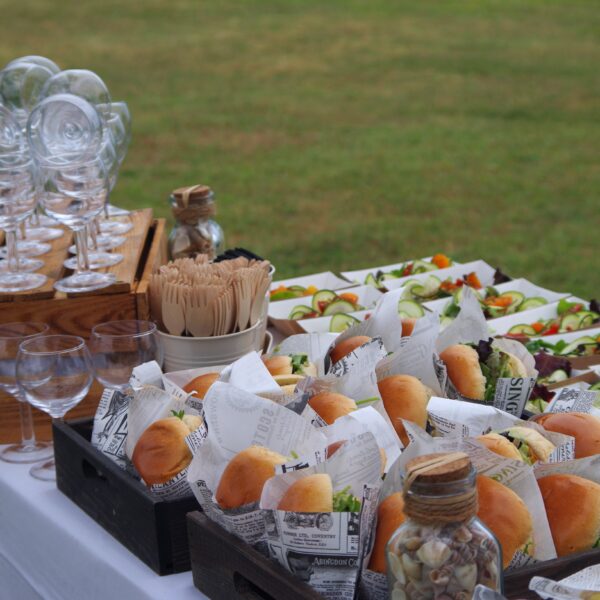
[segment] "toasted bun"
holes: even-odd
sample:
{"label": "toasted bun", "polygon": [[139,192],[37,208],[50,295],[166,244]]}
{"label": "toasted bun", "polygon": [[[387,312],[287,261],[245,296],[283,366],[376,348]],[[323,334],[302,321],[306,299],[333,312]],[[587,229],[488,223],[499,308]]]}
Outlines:
{"label": "toasted bun", "polygon": [[137,471],[148,485],[165,483],[189,465],[192,455],[185,441],[185,437],[202,423],[200,417],[186,415],[185,421],[177,417],[171,417],[159,420],[150,425],[142,434],[135,445],[132,457],[132,461]]}
{"label": "toasted bun", "polygon": [[506,438],[494,432],[478,436],[476,439],[490,451],[504,457],[524,462],[523,458],[517,448]]}
{"label": "toasted bun", "polygon": [[368,568],[373,571],[383,573],[387,573],[386,554],[386,546],[393,533],[404,522],[405,518],[403,511],[404,507],[403,497],[401,492],[396,492],[383,500],[378,508],[378,517],[374,544]]}
{"label": "toasted bun", "polygon": [[532,539],[533,529],[533,522],[527,506],[514,491],[500,483],[486,476],[478,475],[477,480],[478,504],[478,517],[494,534],[502,547],[503,565],[504,569],[509,565],[516,551],[523,548]]}
{"label": "toasted bun", "polygon": [[269,372],[272,376],[283,375],[291,375],[293,371],[291,359],[288,355],[274,355],[276,356],[267,357],[263,356],[262,361]]}
{"label": "toasted bun", "polygon": [[427,418],[427,406],[430,395],[424,385],[415,377],[408,375],[393,375],[378,382],[378,388],[382,398],[385,409],[398,435],[405,446],[410,443],[401,419],[406,419],[425,429]]}
{"label": "toasted bun", "polygon": [[549,523],[557,553],[559,557],[574,553],[591,549],[600,537],[600,484],[575,475],[555,474],[538,479],[538,484],[541,491]]}
{"label": "toasted bun", "polygon": [[412,335],[417,319],[410,317],[405,317],[401,319],[402,333],[401,332],[402,337],[406,337]]}
{"label": "toasted bun", "polygon": [[216,500],[220,507],[226,509],[236,508],[254,502],[259,502],[263,487],[266,481],[275,475],[275,466],[282,464],[286,461],[286,457],[261,446],[250,446],[234,456],[225,469],[219,482],[215,495]]}
{"label": "toasted bun", "polygon": [[483,400],[485,395],[486,379],[481,370],[478,355],[475,349],[462,344],[457,344],[450,346],[440,353],[440,357],[446,365],[449,378],[459,393],[468,398],[478,400]]}
{"label": "toasted bun", "polygon": [[598,454],[600,454],[600,418],[593,415],[576,412],[571,412],[567,413],[547,413],[542,415],[535,419],[535,422],[549,431],[560,433],[571,436],[575,438],[575,458],[582,458]]}
{"label": "toasted bun", "polygon": [[310,399],[308,403],[323,420],[329,425],[333,424],[336,419],[358,409],[355,401],[344,395],[332,392],[321,392]]}
{"label": "toasted bun", "polygon": [[331,350],[330,354],[331,362],[335,363],[350,353],[357,348],[370,341],[372,338],[365,336],[353,336],[340,342]]}
{"label": "toasted bun", "polygon": [[183,389],[187,394],[193,393],[199,399],[203,399],[211,385],[219,378],[220,374],[218,373],[208,373],[203,375],[202,375],[195,378],[186,385]]}
{"label": "toasted bun", "polygon": [[298,480],[290,486],[279,503],[278,510],[298,512],[333,512],[333,493],[332,482],[330,476],[326,474],[314,474],[305,477]]}
{"label": "toasted bun", "polygon": [[525,441],[529,447],[531,462],[533,463],[539,461],[546,462],[555,448],[554,444],[537,431],[528,427],[515,426],[504,430],[512,437]]}

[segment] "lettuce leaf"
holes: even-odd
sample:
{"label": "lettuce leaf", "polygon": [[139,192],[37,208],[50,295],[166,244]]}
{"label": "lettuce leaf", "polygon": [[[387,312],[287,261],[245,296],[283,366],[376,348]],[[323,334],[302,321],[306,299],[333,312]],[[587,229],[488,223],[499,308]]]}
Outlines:
{"label": "lettuce leaf", "polygon": [[292,368],[292,374],[303,374],[304,370],[304,367],[308,366],[309,363],[307,354],[294,354],[290,356],[291,360]]}
{"label": "lettuce leaf", "polygon": [[361,509],[361,501],[350,493],[350,486],[347,486],[342,490],[333,494],[333,512],[359,512]]}

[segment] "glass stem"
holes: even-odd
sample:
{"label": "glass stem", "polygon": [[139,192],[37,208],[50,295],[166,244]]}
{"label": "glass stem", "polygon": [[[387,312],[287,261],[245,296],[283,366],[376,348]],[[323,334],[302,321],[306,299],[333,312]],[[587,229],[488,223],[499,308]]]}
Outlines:
{"label": "glass stem", "polygon": [[36,206],[35,210],[34,211],[31,216],[31,225],[34,227],[40,227],[39,206]]}
{"label": "glass stem", "polygon": [[12,228],[5,231],[6,235],[6,242],[8,265],[8,271],[11,273],[18,273],[19,269],[19,263],[17,247],[17,240],[16,229]]}
{"label": "glass stem", "polygon": [[76,272],[78,273],[90,271],[89,262],[87,243],[87,237],[86,226],[75,230],[75,235],[77,266]]}
{"label": "glass stem", "polygon": [[22,240],[26,240],[26,220],[22,220],[19,227],[18,233],[20,233],[20,237],[18,234],[18,237]]}
{"label": "glass stem", "polygon": [[26,401],[20,400],[19,403],[21,427],[22,445],[26,450],[35,447],[36,443],[32,413],[30,404]]}
{"label": "glass stem", "polygon": [[97,233],[96,220],[94,219],[86,225],[87,232],[90,240],[91,240],[91,247],[92,251],[98,251],[97,238]]}

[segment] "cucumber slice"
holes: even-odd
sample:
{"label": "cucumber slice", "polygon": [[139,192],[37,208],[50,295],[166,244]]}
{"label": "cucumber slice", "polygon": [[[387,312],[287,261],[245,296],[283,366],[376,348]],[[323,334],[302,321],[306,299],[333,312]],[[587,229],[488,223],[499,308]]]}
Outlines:
{"label": "cucumber slice", "polygon": [[392,272],[387,272],[389,273],[384,273],[382,276],[382,281],[396,279],[400,278]]}
{"label": "cucumber slice", "polygon": [[519,334],[529,336],[534,336],[538,335],[534,328],[532,326],[525,324],[519,324],[510,328],[508,332],[510,334]]}
{"label": "cucumber slice", "polygon": [[369,273],[365,279],[364,284],[366,285],[370,285],[379,289],[380,285],[378,281],[375,277],[373,273]]}
{"label": "cucumber slice", "polygon": [[511,305],[518,305],[524,300],[525,296],[523,293],[516,291],[507,291],[499,295],[498,298],[507,298],[507,297],[511,299]]}
{"label": "cucumber slice", "polygon": [[288,289],[289,291],[305,293],[306,292],[306,288],[302,286],[298,285],[291,285],[293,286],[289,286]]}
{"label": "cucumber slice", "polygon": [[297,305],[291,310],[289,318],[295,320],[303,318],[306,315],[314,312],[314,308],[304,305]]}
{"label": "cucumber slice", "polygon": [[588,391],[600,391],[600,382],[596,382],[588,388]]}
{"label": "cucumber slice", "polygon": [[311,309],[320,313],[324,312],[319,308],[319,303],[322,302],[330,303],[334,301],[337,297],[336,293],[330,290],[319,290],[313,295],[311,303],[313,308]]}
{"label": "cucumber slice", "polygon": [[542,297],[531,297],[526,299],[517,307],[517,312],[521,312],[542,306],[548,304],[548,300]]}
{"label": "cucumber slice", "polygon": [[419,318],[425,315],[425,311],[423,307],[415,301],[409,300],[400,300],[398,303],[398,312],[401,317],[406,317]]}
{"label": "cucumber slice", "polygon": [[329,327],[329,331],[335,333],[340,333],[344,331],[355,324],[360,322],[360,320],[350,315],[343,313],[339,313],[332,316]]}
{"label": "cucumber slice", "polygon": [[357,306],[343,299],[335,300],[328,305],[323,312],[323,316],[328,316],[333,315],[339,313],[343,313],[352,312],[357,310]]}
{"label": "cucumber slice", "polygon": [[422,297],[430,297],[436,295],[438,292],[441,284],[441,280],[436,276],[430,275],[425,281],[423,286],[424,288],[423,292]]}
{"label": "cucumber slice", "polygon": [[566,346],[559,354],[565,356],[572,354],[581,355],[577,351],[580,346],[586,346],[586,350],[582,355],[592,354],[594,353],[594,349],[598,346],[598,342],[590,336],[584,336],[575,340],[571,343]]}
{"label": "cucumber slice", "polygon": [[429,271],[438,270],[438,268],[435,264],[421,260],[413,260],[413,268],[412,272],[416,274],[417,273],[421,273]]}
{"label": "cucumber slice", "polygon": [[299,297],[298,296],[298,294],[292,291],[286,290],[284,291],[277,292],[270,296],[270,301],[275,302],[275,301],[291,299]]}
{"label": "cucumber slice", "polygon": [[440,319],[440,329],[444,329],[454,321],[454,318],[447,316],[441,316]]}
{"label": "cucumber slice", "polygon": [[506,313],[507,307],[502,307],[486,306],[485,309],[490,319],[495,319],[504,316]]}
{"label": "cucumber slice", "polygon": [[552,373],[551,374],[546,380],[546,383],[550,384],[560,382],[565,380],[569,378],[567,372],[562,369],[558,369]]}
{"label": "cucumber slice", "polygon": [[559,332],[575,331],[580,328],[580,324],[584,317],[582,317],[580,313],[568,313],[562,317],[560,323]]}

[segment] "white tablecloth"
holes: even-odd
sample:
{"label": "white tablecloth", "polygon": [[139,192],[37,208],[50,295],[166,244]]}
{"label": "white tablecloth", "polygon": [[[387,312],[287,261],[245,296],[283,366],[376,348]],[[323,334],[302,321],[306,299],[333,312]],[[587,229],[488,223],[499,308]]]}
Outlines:
{"label": "white tablecloth", "polygon": [[54,484],[35,480],[28,473],[30,466],[12,465],[0,461],[0,600],[37,600],[41,599],[62,600],[135,600],[139,599],[200,600],[207,598],[193,586],[191,572],[160,577],[132,554],[60,492]]}

